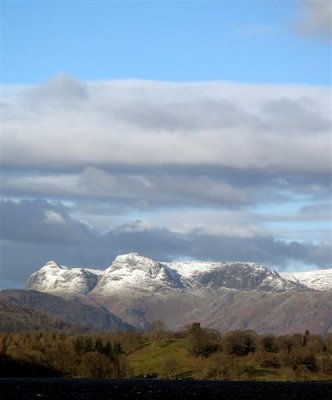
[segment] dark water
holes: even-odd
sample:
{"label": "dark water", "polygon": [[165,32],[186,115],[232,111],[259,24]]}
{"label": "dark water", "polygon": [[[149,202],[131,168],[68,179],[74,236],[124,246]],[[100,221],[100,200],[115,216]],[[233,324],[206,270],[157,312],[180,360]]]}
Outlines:
{"label": "dark water", "polygon": [[303,383],[281,382],[236,382],[214,381],[172,381],[148,379],[144,380],[133,379],[123,380],[70,379],[23,379],[9,378],[0,380],[0,399],[13,400],[17,399],[22,400],[66,399],[77,400],[93,399],[97,400],[138,399],[151,400],[174,399],[199,399],[210,400],[214,399],[227,400],[326,400],[332,400],[332,383],[307,382]]}

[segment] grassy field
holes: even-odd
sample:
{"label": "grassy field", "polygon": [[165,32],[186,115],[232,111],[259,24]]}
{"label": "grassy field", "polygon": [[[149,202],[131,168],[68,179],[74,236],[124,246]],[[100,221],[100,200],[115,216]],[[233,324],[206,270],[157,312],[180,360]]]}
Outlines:
{"label": "grassy field", "polygon": [[227,355],[218,352],[210,355],[209,357],[195,357],[190,355],[186,349],[186,343],[185,339],[168,339],[170,340],[154,341],[146,343],[139,349],[127,356],[128,367],[132,376],[186,379],[227,379],[250,380],[273,381],[304,380],[331,380],[331,375],[319,372],[310,372],[301,368],[295,371],[291,368],[264,368],[259,365],[256,355],[250,354],[244,357],[239,357]]}
{"label": "grassy field", "polygon": [[134,375],[156,375],[159,377],[171,378],[178,377],[198,377],[203,369],[208,365],[211,360],[203,358],[190,357],[187,353],[184,341],[180,339],[176,340],[172,339],[159,342],[152,342],[148,343],[144,346],[127,357],[128,364],[133,370]]}

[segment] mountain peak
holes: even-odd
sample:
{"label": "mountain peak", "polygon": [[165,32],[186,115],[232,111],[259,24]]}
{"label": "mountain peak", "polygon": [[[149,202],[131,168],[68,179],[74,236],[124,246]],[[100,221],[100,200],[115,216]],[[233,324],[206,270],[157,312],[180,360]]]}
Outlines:
{"label": "mountain peak", "polygon": [[159,262],[147,257],[141,255],[137,253],[130,253],[117,256],[109,268],[105,272],[94,289],[94,293],[98,292],[103,294],[119,292],[125,290],[129,290],[133,293],[136,291],[159,292],[175,287],[178,288],[183,286],[174,274],[169,267]]}
{"label": "mountain peak", "polygon": [[117,276],[117,280],[128,275],[130,275],[138,277],[138,275],[154,278],[158,275],[163,267],[162,264],[150,258],[141,255],[137,253],[130,253],[117,256],[110,267],[106,271],[114,277]]}
{"label": "mountain peak", "polygon": [[152,269],[160,269],[161,265],[160,263],[150,258],[143,256],[138,253],[128,253],[130,254],[125,254],[117,256],[110,267],[108,268],[113,270],[119,268],[125,267],[135,269],[151,270]]}
{"label": "mountain peak", "polygon": [[64,269],[64,267],[59,265],[58,263],[52,260],[49,261],[45,264],[43,268],[47,267],[48,268],[53,268]]}
{"label": "mountain peak", "polygon": [[91,291],[96,284],[98,279],[98,275],[88,270],[80,268],[69,268],[59,265],[54,261],[50,261],[39,270],[30,276],[27,283],[27,288],[50,293],[59,292],[57,293],[80,294],[86,294]]}

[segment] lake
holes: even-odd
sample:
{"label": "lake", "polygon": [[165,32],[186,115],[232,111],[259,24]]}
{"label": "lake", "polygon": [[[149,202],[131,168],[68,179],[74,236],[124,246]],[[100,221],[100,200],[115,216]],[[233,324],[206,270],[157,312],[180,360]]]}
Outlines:
{"label": "lake", "polygon": [[260,382],[208,381],[176,380],[140,379],[107,380],[103,379],[56,379],[7,378],[0,380],[0,399],[12,400],[53,399],[87,400],[94,399],[98,400],[139,399],[152,400],[173,399],[238,400],[332,400],[332,383],[312,382]]}

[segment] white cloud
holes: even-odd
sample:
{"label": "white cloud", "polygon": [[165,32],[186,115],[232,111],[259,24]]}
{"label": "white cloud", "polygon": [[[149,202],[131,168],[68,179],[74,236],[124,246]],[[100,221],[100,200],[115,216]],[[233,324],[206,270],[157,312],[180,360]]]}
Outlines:
{"label": "white cloud", "polygon": [[44,210],[44,218],[43,222],[53,224],[65,224],[65,221],[62,215],[59,213],[52,210]]}
{"label": "white cloud", "polygon": [[[156,228],[166,228],[170,231],[182,234],[189,234],[194,232],[208,236],[221,236],[237,238],[243,238],[264,237],[268,232],[258,222],[257,215],[248,211],[236,210],[209,209],[205,208],[200,209],[187,207],[186,209],[167,209],[161,210],[155,214],[150,215],[146,214],[146,220],[150,225],[154,224]],[[158,221],[159,226],[155,225],[155,220]]]}
{"label": "white cloud", "polygon": [[[331,168],[330,137],[330,92],[327,88],[285,85],[254,85],[222,83],[171,83],[124,81],[85,84],[83,100],[76,93],[76,89],[81,87],[79,82],[75,85],[70,78],[61,77],[40,86],[23,90],[7,100],[4,129],[2,137],[4,151],[1,155],[3,163],[13,166],[68,168],[91,166],[112,166],[116,165],[141,166],[185,165],[189,166],[212,165],[219,167],[246,169],[270,169],[284,171],[327,171]],[[67,92],[74,92],[75,96],[66,96]],[[53,100],[58,101],[55,108]],[[35,92],[44,94],[36,96]],[[293,157],[295,148],[297,156]]]}

